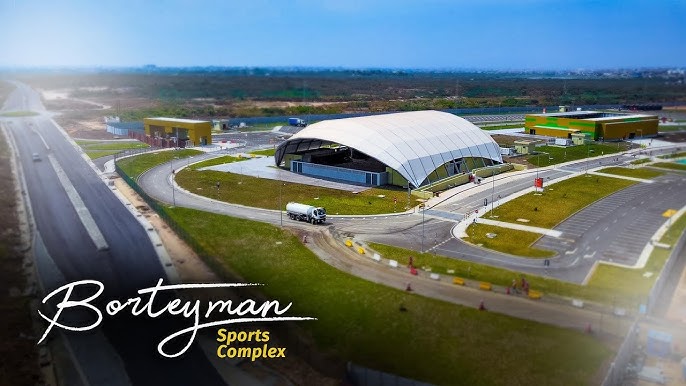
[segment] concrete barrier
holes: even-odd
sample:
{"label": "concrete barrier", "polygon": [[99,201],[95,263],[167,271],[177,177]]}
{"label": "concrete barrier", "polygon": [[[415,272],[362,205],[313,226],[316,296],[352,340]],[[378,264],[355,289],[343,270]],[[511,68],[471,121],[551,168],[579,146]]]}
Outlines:
{"label": "concrete barrier", "polygon": [[479,285],[479,289],[487,291],[491,291],[492,289],[492,284],[487,282],[480,282]]}
{"label": "concrete barrier", "polygon": [[374,254],[372,257],[372,259],[378,262],[382,261],[381,260],[381,258],[378,254]]}
{"label": "concrete barrier", "polygon": [[454,277],[453,280],[453,284],[460,285],[465,285],[465,283],[464,279],[458,277]]}
{"label": "concrete barrier", "polygon": [[430,278],[434,280],[440,280],[440,275],[435,273],[431,273],[433,274],[430,274]]}
{"label": "concrete barrier", "polygon": [[389,260],[389,265],[394,268],[397,268],[398,266],[398,262],[395,260]]}
{"label": "concrete barrier", "polygon": [[579,308],[583,308],[584,306],[584,302],[581,300],[576,299],[572,299],[572,305],[575,307]]}

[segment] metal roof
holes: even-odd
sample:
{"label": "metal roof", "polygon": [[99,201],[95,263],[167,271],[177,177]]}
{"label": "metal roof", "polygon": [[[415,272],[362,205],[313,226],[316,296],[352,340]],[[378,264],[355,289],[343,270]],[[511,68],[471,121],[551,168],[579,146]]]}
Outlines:
{"label": "metal roof", "polygon": [[161,120],[170,122],[185,123],[193,124],[202,123],[211,123],[208,121],[198,120],[188,119],[178,118],[158,117],[152,117],[154,118],[149,118],[147,119]]}
{"label": "metal roof", "polygon": [[469,157],[480,157],[502,162],[499,146],[488,134],[473,124],[462,118],[449,113],[434,111],[418,111],[322,121],[311,125],[302,130],[280,145],[276,151],[275,160],[277,166],[281,163],[285,154],[304,151],[319,148],[322,144],[335,143],[353,148],[376,159],[394,169],[416,187],[419,187],[429,174],[442,165],[452,160]]}

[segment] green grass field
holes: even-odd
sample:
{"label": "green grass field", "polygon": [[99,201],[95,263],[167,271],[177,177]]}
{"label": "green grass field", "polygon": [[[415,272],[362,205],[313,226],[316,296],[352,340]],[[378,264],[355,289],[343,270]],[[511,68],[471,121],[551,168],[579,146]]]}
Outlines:
{"label": "green grass field", "polygon": [[124,141],[120,142],[102,141],[82,141],[75,141],[91,159],[94,159],[119,153],[119,152],[123,150],[147,148],[150,146],[146,144],[138,141]]}
{"label": "green grass field", "polygon": [[0,116],[7,117],[26,117],[35,116],[39,115],[39,113],[32,111],[9,111],[11,112],[0,113]]}
{"label": "green grass field", "polygon": [[527,158],[528,162],[534,165],[543,167],[566,162],[576,160],[608,154],[616,153],[628,150],[628,144],[619,142],[615,144],[606,144],[592,143],[588,145],[582,145],[567,147],[545,146],[537,147],[536,150],[540,155],[532,155]]}
{"label": "green grass field", "polygon": [[483,130],[488,130],[486,131],[495,130],[507,129],[518,128],[524,128],[524,122],[521,122],[517,123],[508,124],[494,125],[487,125],[487,124],[482,126],[476,125],[478,126]]}
{"label": "green grass field", "polygon": [[191,149],[184,149],[182,150],[172,150],[147,153],[122,159],[117,161],[117,165],[128,175],[135,180],[143,173],[151,168],[166,162],[168,162],[175,158],[186,158],[205,153],[200,151]]}
{"label": "green grass field", "polygon": [[646,179],[651,179],[659,176],[664,174],[663,172],[647,169],[642,168],[638,169],[633,169],[621,167],[611,167],[598,170],[598,172],[623,176]]}
{"label": "green grass field", "polygon": [[651,162],[651,159],[649,158],[639,158],[641,159],[637,159],[630,162],[633,165],[638,165]]}
{"label": "green grass field", "polygon": [[[547,186],[543,193],[530,193],[505,203],[495,209],[494,213],[499,216],[497,220],[547,228],[551,228],[579,210],[608,195],[632,185],[636,182],[615,178],[590,175],[582,175]],[[518,222],[517,219],[528,219],[527,223]],[[491,215],[490,210],[486,217]]]}
{"label": "green grass field", "polygon": [[[326,208],[328,214],[375,214],[401,212],[405,210],[408,202],[408,195],[405,189],[373,188],[354,194],[348,191],[298,184],[217,171],[202,171],[185,169],[176,174],[176,182],[186,189],[197,194],[227,202],[261,208],[279,210],[279,201],[284,209],[288,202],[298,202]],[[216,189],[216,182],[220,182],[220,190]],[[412,206],[416,203],[412,197]],[[397,198],[397,204],[393,201]]]}
{"label": "green grass field", "polygon": [[[423,297],[363,280],[337,270],[323,262],[301,244],[298,238],[277,227],[261,223],[182,208],[164,209],[177,222],[196,240],[214,261],[249,282],[265,283],[261,290],[270,298],[294,302],[289,314],[317,317],[317,321],[298,323],[309,332],[322,350],[332,350],[338,357],[376,369],[437,384],[473,384],[508,385],[515,379],[522,384],[571,385],[588,384],[612,352],[591,336],[582,333],[459,306]],[[401,304],[406,308],[406,312],[398,311]]]}
{"label": "green grass field", "polygon": [[274,148],[270,149],[260,150],[250,152],[250,154],[260,155],[267,156],[274,156],[275,154],[276,149]]}
{"label": "green grass field", "polygon": [[669,159],[686,157],[686,152],[675,152],[675,153],[664,155],[659,156],[659,158],[665,159]]}
{"label": "green grass field", "polygon": [[[541,234],[516,230],[490,225],[489,224],[470,224],[467,230],[468,237],[463,240],[490,249],[501,252],[524,257],[537,258],[546,258],[555,255],[554,251],[539,249],[530,246],[541,237]],[[490,233],[498,235],[493,238],[486,237]]]}
{"label": "green grass field", "polygon": [[675,170],[686,171],[686,165],[672,162],[661,162],[657,163],[654,163],[649,166],[655,167],[669,169]]}

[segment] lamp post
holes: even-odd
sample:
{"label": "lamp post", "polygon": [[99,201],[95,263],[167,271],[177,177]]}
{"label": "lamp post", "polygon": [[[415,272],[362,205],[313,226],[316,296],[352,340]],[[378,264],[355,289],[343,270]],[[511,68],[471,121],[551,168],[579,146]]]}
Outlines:
{"label": "lamp post", "polygon": [[494,210],[494,186],[495,182],[494,173],[494,167],[492,170],[492,185],[491,204],[492,207],[491,212],[491,218],[493,218]]}
{"label": "lamp post", "polygon": [[280,222],[280,226],[283,227],[283,221],[282,194],[282,188],[283,184],[280,178],[279,179],[279,202]]}
{"label": "lamp post", "polygon": [[179,157],[174,157],[170,163],[170,168],[171,174],[170,179],[170,183],[172,194],[173,202],[173,206],[176,206],[175,201],[175,196],[174,181],[174,177],[173,160],[178,158]]}
{"label": "lamp post", "polygon": [[425,202],[423,202],[421,208],[422,206],[422,229],[421,248],[421,253],[424,253],[424,244],[425,228],[424,224],[425,218],[424,214],[425,212]]}

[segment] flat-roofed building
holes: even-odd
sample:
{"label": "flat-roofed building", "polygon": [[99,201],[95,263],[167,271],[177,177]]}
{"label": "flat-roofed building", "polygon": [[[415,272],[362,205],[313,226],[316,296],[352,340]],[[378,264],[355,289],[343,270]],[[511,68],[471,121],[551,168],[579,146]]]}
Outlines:
{"label": "flat-roofed building", "polygon": [[546,114],[527,114],[525,118],[525,132],[529,134],[571,139],[573,134],[585,134],[591,139],[617,140],[628,139],[657,135],[658,129],[658,116],[643,114],[629,114],[610,112],[588,111],[574,111],[572,112],[562,112]]}

